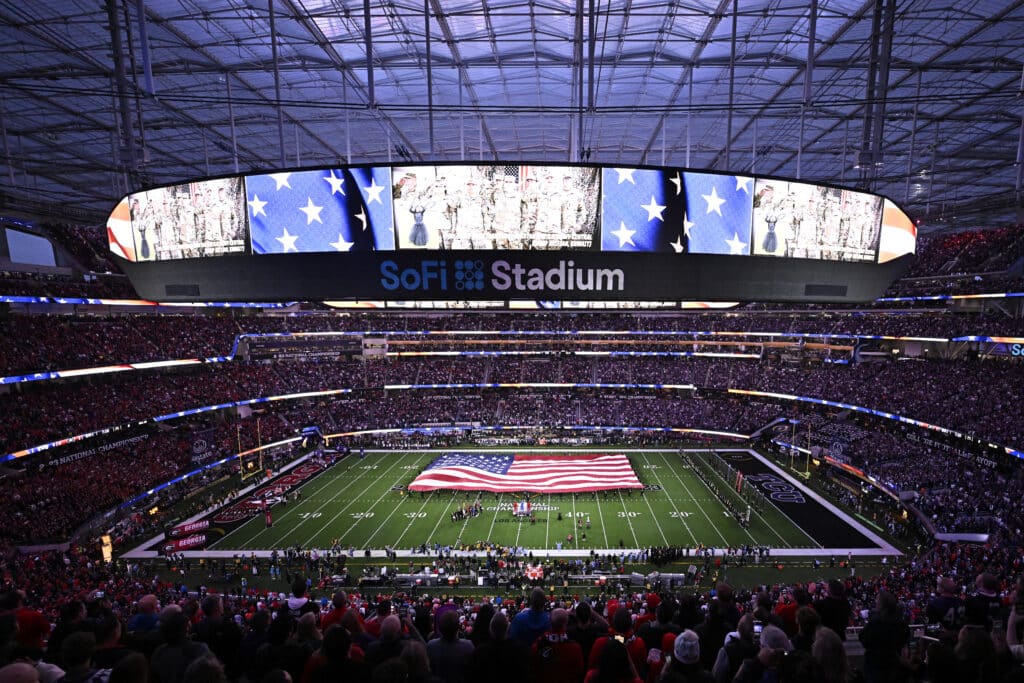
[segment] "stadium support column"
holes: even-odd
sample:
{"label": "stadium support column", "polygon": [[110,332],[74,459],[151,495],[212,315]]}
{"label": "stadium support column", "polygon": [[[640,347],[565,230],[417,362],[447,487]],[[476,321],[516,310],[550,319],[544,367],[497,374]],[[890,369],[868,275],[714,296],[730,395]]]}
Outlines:
{"label": "stadium support column", "polygon": [[230,128],[231,141],[232,145],[232,154],[234,169],[235,174],[239,174],[239,166],[237,142],[235,119],[233,109],[233,102],[231,86],[231,79],[230,74],[226,74],[225,79],[227,94],[227,104]]}
{"label": "stadium support column", "polygon": [[[134,134],[127,87],[122,41],[118,17],[118,11],[119,3],[115,0],[107,0],[108,27],[110,32],[111,42],[111,50],[114,62],[114,77],[119,109],[121,132],[121,147],[116,151],[124,172],[132,179],[138,171],[134,142]],[[131,181],[128,186],[135,184]]]}
{"label": "stadium support column", "polygon": [[431,31],[430,22],[430,8],[429,4],[430,0],[424,0],[424,20],[426,75],[426,80],[428,115],[429,143],[430,155],[433,160],[435,151],[435,129],[432,78]]}
{"label": "stadium support column", "polygon": [[364,34],[366,57],[366,69],[368,106],[372,109],[376,106],[375,97],[375,89],[374,72],[372,59],[372,29],[370,0],[364,0],[363,4],[364,16]]}
{"label": "stadium support column", "polygon": [[[1019,224],[1024,223],[1024,193],[1022,193],[1022,184],[1024,184],[1024,114],[1022,114],[1016,159],[1016,171],[1015,193],[1017,208],[1017,215],[1016,222]],[[1022,74],[1022,92],[1024,92],[1024,74]]]}
{"label": "stadium support column", "polygon": [[282,169],[287,166],[285,154],[283,123],[283,113],[281,99],[279,60],[277,42],[276,22],[274,0],[268,0],[268,8],[274,83],[275,97],[275,105],[277,113],[279,148],[279,157]]}
{"label": "stadium support column", "polygon": [[732,26],[729,63],[728,107],[727,122],[727,129],[725,145],[725,170],[731,170],[731,154],[734,102],[736,49],[738,25],[738,0],[733,0],[732,15]]}

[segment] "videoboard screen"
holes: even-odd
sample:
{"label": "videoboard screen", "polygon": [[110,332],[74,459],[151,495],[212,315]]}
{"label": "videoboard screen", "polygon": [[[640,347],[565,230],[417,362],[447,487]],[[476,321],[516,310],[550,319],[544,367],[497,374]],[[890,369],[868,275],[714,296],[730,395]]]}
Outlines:
{"label": "videoboard screen", "polygon": [[394,222],[398,249],[462,249],[481,250],[573,249],[590,250],[595,248],[595,236],[600,197],[600,177],[598,169],[587,167],[489,164],[474,166],[410,166],[393,168]]}
{"label": "videoboard screen", "polygon": [[108,223],[111,250],[133,261],[157,261],[214,256],[245,251],[247,222],[243,205],[242,178],[236,177],[179,184],[136,193],[124,199]]}
{"label": "videoboard screen", "polygon": [[110,246],[141,295],[157,301],[275,301],[279,300],[414,301],[741,301],[754,300],[848,302],[875,299],[907,266],[917,244],[914,223],[894,204],[874,194],[783,179],[650,167],[644,168],[513,162],[482,162],[474,164],[419,164],[350,166],[284,171],[188,183],[131,194],[118,203],[107,222]]}
{"label": "videoboard screen", "polygon": [[882,214],[883,197],[850,190],[781,180],[757,179],[753,202],[753,254],[760,255],[844,261],[872,262],[876,259]]}
{"label": "videoboard screen", "polygon": [[248,208],[252,254],[273,254],[309,252],[386,251],[395,249],[392,213],[391,170],[387,167],[341,167],[330,169],[245,176],[246,203]]}
{"label": "videoboard screen", "polygon": [[446,250],[556,250],[773,256],[833,261],[878,262],[880,235],[886,235],[883,262],[914,251],[914,236],[907,217],[895,205],[869,193],[792,181],[672,169],[486,163],[476,164],[341,167],[273,173],[193,182],[136,193],[125,198],[108,220],[111,250],[130,261],[173,260],[234,253],[269,254],[365,251]]}

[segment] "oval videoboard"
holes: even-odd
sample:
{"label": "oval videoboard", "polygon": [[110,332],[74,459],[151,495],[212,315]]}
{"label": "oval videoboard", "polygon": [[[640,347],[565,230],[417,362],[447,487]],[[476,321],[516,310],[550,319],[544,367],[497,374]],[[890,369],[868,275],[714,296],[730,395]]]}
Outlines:
{"label": "oval videoboard", "polygon": [[870,193],[791,180],[666,168],[500,162],[496,163],[339,166],[200,180],[136,192],[121,199],[108,220],[109,246],[141,295],[157,301],[240,300],[594,300],[867,301],[876,298],[912,262],[917,232],[910,218],[890,200]]}

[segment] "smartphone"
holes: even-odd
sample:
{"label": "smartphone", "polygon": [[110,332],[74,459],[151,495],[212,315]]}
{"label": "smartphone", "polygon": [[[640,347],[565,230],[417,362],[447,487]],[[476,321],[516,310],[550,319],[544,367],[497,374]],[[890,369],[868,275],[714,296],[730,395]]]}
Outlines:
{"label": "smartphone", "polygon": [[756,621],[754,622],[753,633],[755,642],[759,642],[760,637],[764,626],[763,622]]}

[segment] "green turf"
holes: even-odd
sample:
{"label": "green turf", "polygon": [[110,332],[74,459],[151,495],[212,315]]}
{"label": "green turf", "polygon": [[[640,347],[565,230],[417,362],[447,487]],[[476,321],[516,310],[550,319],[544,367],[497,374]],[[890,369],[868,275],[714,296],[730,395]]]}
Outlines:
{"label": "green turf", "polygon": [[[214,550],[264,550],[299,545],[304,548],[329,548],[335,540],[343,547],[408,549],[424,543],[456,546],[484,542],[535,549],[555,549],[559,541],[563,548],[586,552],[620,547],[633,548],[668,545],[725,547],[749,544],[775,547],[819,547],[791,521],[773,508],[753,516],[748,529],[742,528],[675,452],[641,452],[629,454],[640,480],[661,490],[631,493],[534,495],[532,499],[536,524],[515,520],[507,509],[495,510],[520,498],[508,495],[482,494],[483,515],[453,523],[450,512],[475,498],[475,494],[460,492],[406,493],[393,488],[406,485],[439,454],[424,452],[368,453],[365,459],[347,458],[301,488],[301,501],[275,506],[273,528],[266,528],[262,515],[246,522],[210,547]],[[577,529],[575,519],[590,517],[591,529]],[[571,544],[566,541],[569,533],[575,537]]]}

